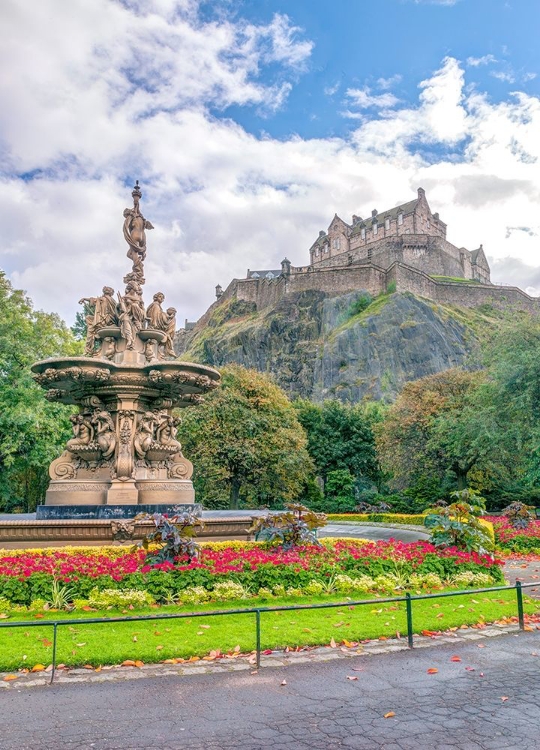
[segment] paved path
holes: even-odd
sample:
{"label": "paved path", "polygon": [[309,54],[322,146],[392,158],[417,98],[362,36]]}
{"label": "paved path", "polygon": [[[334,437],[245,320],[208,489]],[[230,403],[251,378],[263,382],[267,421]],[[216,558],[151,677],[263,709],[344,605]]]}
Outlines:
{"label": "paved path", "polygon": [[[93,684],[85,683],[38,688],[11,687],[0,695],[0,750],[91,748],[98,750],[232,750],[288,750],[346,748],[397,750],[417,749],[498,750],[502,748],[532,750],[539,747],[540,633],[535,632],[438,646],[434,648],[261,670],[258,674],[243,672],[155,678]],[[435,675],[426,673],[431,668],[439,669]],[[455,653],[462,661],[450,661]],[[391,711],[396,716],[384,718]]]}
{"label": "paved path", "polygon": [[319,531],[319,537],[349,537],[362,538],[372,540],[387,540],[392,538],[404,542],[411,542],[419,540],[426,540],[430,537],[428,533],[418,530],[399,528],[392,528],[377,526],[330,523]]}

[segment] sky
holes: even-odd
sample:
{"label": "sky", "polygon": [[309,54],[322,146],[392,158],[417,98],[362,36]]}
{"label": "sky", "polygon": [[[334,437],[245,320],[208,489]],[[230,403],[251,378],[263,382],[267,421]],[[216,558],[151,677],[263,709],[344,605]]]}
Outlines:
{"label": "sky", "polygon": [[122,233],[123,209],[131,204],[131,190],[137,178],[143,190],[142,211],[155,227],[148,235],[145,297],[163,290],[167,305],[177,307],[179,322],[198,319],[213,300],[215,287],[245,276],[247,268],[278,268],[286,255],[295,266],[307,263],[309,246],[337,212],[344,220],[390,208],[415,198],[417,187],[425,188],[430,206],[448,226],[448,240],[472,250],[482,243],[492,268],[492,281],[516,285],[536,296],[540,295],[539,219],[540,158],[540,2],[533,0],[171,0],[4,0],[0,12],[4,38],[0,51],[0,265],[17,288],[25,289],[38,308],[58,313],[71,325],[81,298],[99,294],[104,283],[119,289],[129,265]]}

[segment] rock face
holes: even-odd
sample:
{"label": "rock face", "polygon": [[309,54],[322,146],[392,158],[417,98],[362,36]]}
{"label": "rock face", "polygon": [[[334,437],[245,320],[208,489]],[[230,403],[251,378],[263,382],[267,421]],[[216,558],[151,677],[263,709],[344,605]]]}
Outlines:
{"label": "rock face", "polygon": [[363,290],[338,296],[312,290],[289,295],[272,308],[257,313],[254,305],[232,299],[215,309],[205,324],[178,338],[176,343],[182,359],[187,357],[212,366],[235,363],[273,374],[277,382],[291,397],[300,396],[319,401],[330,398],[356,402],[365,397],[376,399],[393,400],[405,382],[461,365],[476,347],[478,327],[488,325],[493,311],[467,311],[441,306],[408,293],[382,295],[374,300]]}

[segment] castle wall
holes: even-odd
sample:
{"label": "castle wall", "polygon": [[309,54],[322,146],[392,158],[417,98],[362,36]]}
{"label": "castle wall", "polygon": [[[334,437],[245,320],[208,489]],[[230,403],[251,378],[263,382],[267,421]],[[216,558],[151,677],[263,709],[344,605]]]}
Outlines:
{"label": "castle wall", "polygon": [[363,266],[359,265],[325,269],[317,269],[305,274],[293,274],[287,279],[286,292],[291,293],[315,289],[331,294],[342,294],[362,289],[367,291],[374,296],[386,290],[386,273],[383,269],[370,264]]}
{"label": "castle wall", "polygon": [[533,312],[540,309],[539,300],[531,297],[517,287],[488,285],[480,283],[476,284],[454,282],[436,281],[421,271],[396,263],[387,271],[387,288],[393,281],[397,292],[407,292],[430,299],[441,304],[450,304],[458,306],[474,308],[484,304],[489,304],[501,309],[512,307]]}

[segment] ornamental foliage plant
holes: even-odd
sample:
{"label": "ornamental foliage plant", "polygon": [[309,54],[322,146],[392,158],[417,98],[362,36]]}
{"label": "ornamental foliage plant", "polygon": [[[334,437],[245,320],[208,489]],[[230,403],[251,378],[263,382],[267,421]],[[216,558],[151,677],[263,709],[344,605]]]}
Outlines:
{"label": "ornamental foliage plant", "polygon": [[309,544],[320,544],[317,539],[316,530],[326,525],[327,519],[323,513],[316,513],[301,504],[287,504],[285,512],[269,513],[265,516],[254,518],[250,532],[254,534],[257,541],[262,541],[274,546],[280,546],[283,550],[287,550]]}
{"label": "ornamental foliage plant", "polygon": [[298,498],[314,473],[312,462],[306,450],[307,438],[293,407],[286,394],[265,375],[236,365],[220,368],[222,386],[204,397],[204,402],[195,409],[186,410],[180,430],[184,451],[198,468],[194,481],[198,496],[207,508],[274,506]]}
{"label": "ornamental foliage plant", "polygon": [[506,517],[513,528],[518,529],[526,529],[535,518],[532,507],[520,502],[513,502],[502,511],[502,515]]}
{"label": "ornamental foliage plant", "polygon": [[198,513],[184,511],[169,517],[165,514],[156,513],[152,514],[139,514],[135,517],[135,521],[151,520],[156,527],[142,540],[141,545],[147,552],[145,563],[152,565],[158,565],[165,562],[173,563],[177,557],[184,555],[190,561],[198,558],[200,549],[194,538],[198,529],[202,529],[204,525]]}
{"label": "ornamental foliage plant", "polygon": [[482,521],[481,517],[485,512],[485,501],[476,491],[468,489],[451,492],[454,502],[447,506],[434,507],[426,516],[424,523],[426,527],[431,530],[431,541],[436,547],[464,549],[470,552],[474,551],[483,554],[493,550],[494,545],[489,532],[489,528]]}

